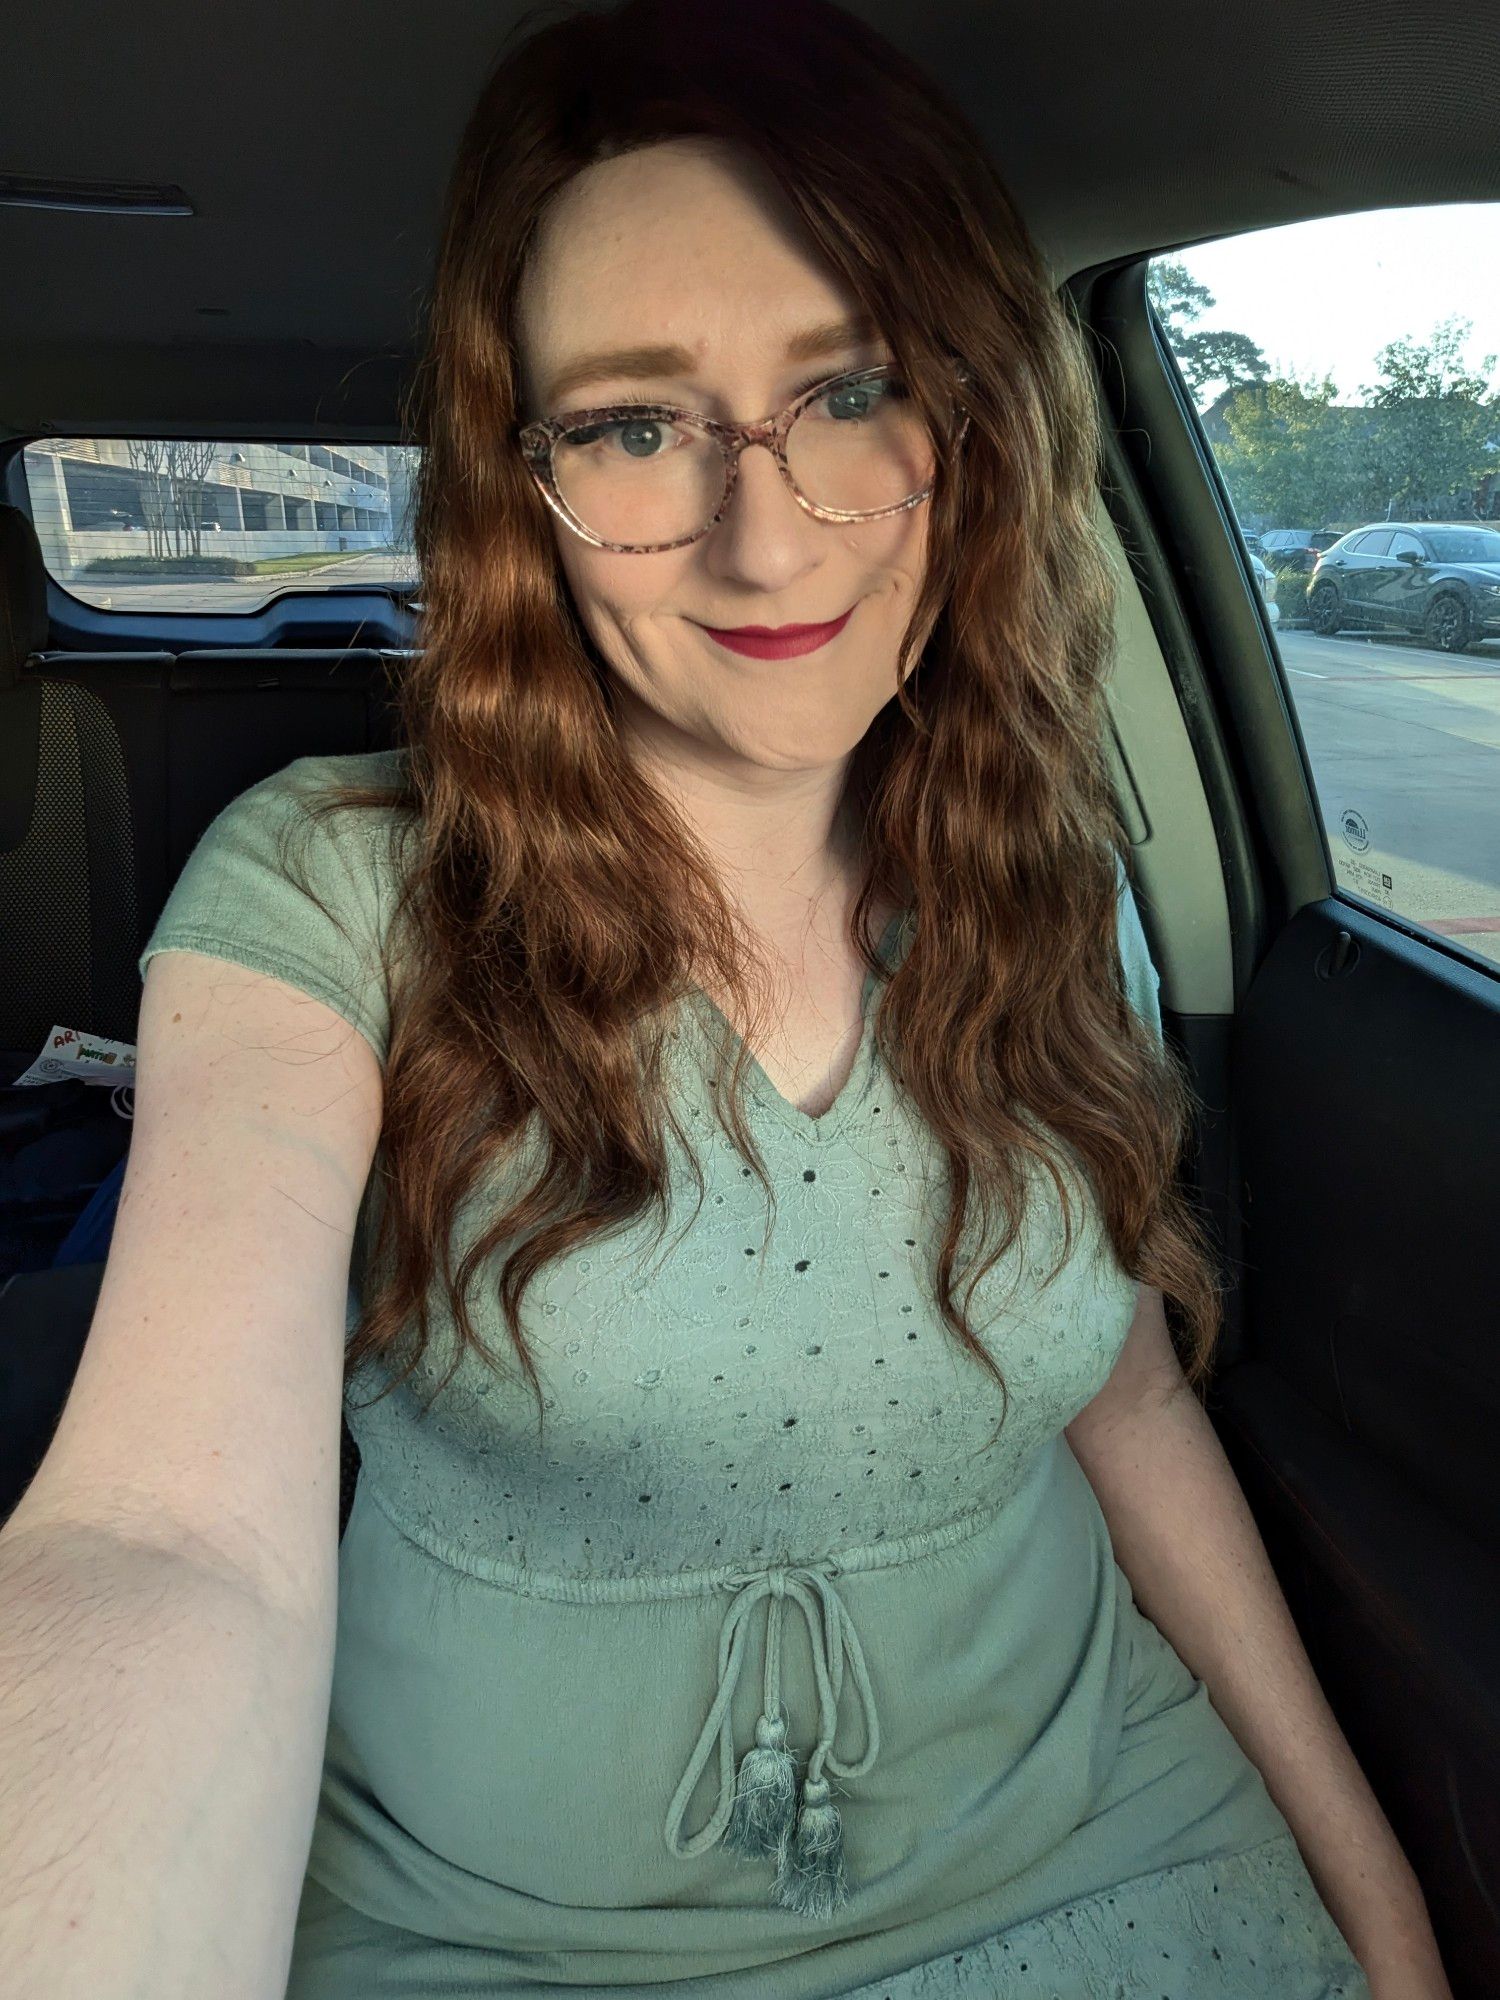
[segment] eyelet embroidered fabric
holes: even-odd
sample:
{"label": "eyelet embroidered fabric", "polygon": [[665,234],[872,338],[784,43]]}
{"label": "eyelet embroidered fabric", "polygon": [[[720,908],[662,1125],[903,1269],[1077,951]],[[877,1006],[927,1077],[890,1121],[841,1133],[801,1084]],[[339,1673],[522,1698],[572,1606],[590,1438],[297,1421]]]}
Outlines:
{"label": "eyelet embroidered fabric", "polygon": [[[1127,1884],[1154,1914],[1153,1952],[1199,1935],[1222,1977],[1162,1994],[1365,1998],[1357,1967],[1326,1928],[1294,1984],[1265,1979],[1266,1955],[1317,1892],[1292,1866],[1288,1827],[1198,1683],[1136,1604],[1063,1428],[1108,1379],[1137,1300],[1080,1183],[1073,1254],[1045,1283],[1063,1241],[1055,1190],[1038,1170],[1026,1235],[969,1300],[970,1320],[1001,1364],[1012,1399],[998,1442],[999,1394],[942,1326],[928,1278],[946,1207],[945,1168],[878,1057],[872,975],[855,1069],[831,1110],[814,1120],[779,1096],[752,1058],[747,1109],[779,1198],[776,1219],[712,1110],[713,1008],[684,1008],[670,1079],[706,1181],[702,1198],[677,1158],[669,1219],[595,1238],[532,1282],[522,1312],[544,1386],[542,1432],[491,1290],[470,1305],[498,1369],[467,1354],[439,1394],[452,1337],[436,1299],[432,1347],[409,1381],[377,1401],[378,1371],[351,1380],[345,1406],[363,1466],[340,1557],[338,1638],[325,1763],[287,1999],[632,1992],[684,2000],[917,2000],[918,1994],[1150,1993],[1140,1935],[1094,1906]],[[302,760],[233,802],[194,853],[142,958],[176,945],[254,964],[341,1006],[383,1056],[387,1027],[365,949],[351,954],[279,871],[269,838],[312,780],[389,778],[377,757]],[[325,898],[378,932],[395,894],[363,820],[312,850]],[[1132,1001],[1159,1032],[1155,975],[1122,874],[1120,952]],[[1014,1984],[1014,1947],[1039,1924],[1052,1942],[1042,1985]],[[454,1229],[455,1266],[502,1189],[476,1189]],[[381,1178],[372,1172],[350,1268],[357,1289]],[[1232,1924],[1217,1913],[1209,1862],[1237,1881]],[[1236,1874],[1229,1864],[1253,1851],[1277,1867]],[[1252,1933],[1259,1965],[1232,1959]]]}
{"label": "eyelet embroidered fabric", "polygon": [[[1370,1988],[1313,1886],[1294,1839],[1287,1831],[1247,1849],[1158,1871],[1058,1907],[1032,1920],[851,1989],[804,1988],[824,2000],[1118,2000],[1370,2000]],[[447,1948],[376,1922],[343,1904],[309,1875],[298,1920],[298,1950],[285,2000],[323,2000],[378,1992],[387,2000],[417,2000],[469,1990],[453,1983],[453,1958]],[[629,1989],[655,2000],[707,1995],[719,1986],[692,1979],[670,1988],[654,1985]],[[531,1985],[481,1990],[521,1993],[531,2000],[560,1989]],[[566,1991],[596,2000],[620,1987],[570,1986]],[[773,1977],[763,1977],[753,1991],[780,1992]]]}

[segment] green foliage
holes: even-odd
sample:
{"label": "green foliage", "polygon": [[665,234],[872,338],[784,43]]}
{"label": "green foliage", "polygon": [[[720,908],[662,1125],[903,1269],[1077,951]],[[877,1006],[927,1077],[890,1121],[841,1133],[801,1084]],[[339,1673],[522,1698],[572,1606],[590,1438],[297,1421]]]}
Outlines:
{"label": "green foliage", "polygon": [[[1178,259],[1162,258],[1148,265],[1146,294],[1180,370],[1195,398],[1210,404],[1199,411],[1236,511],[1245,523],[1344,530],[1367,521],[1391,518],[1462,519],[1470,517],[1487,474],[1500,483],[1500,393],[1489,392],[1497,357],[1487,354],[1475,371],[1465,368],[1460,348],[1473,323],[1449,316],[1424,343],[1409,336],[1390,342],[1378,354],[1379,380],[1360,387],[1366,402],[1338,405],[1333,379],[1270,374],[1259,347],[1245,334],[1195,331],[1194,324],[1214,303],[1213,294]],[[1300,578],[1277,602],[1300,605],[1305,576]]]}
{"label": "green foliage", "polygon": [[1176,259],[1152,259],[1147,270],[1147,296],[1161,323],[1179,369],[1195,399],[1201,398],[1211,384],[1219,383],[1227,387],[1265,380],[1269,367],[1258,345],[1244,334],[1220,330],[1192,331],[1192,323],[1215,303],[1213,294]]}
{"label": "green foliage", "polygon": [[116,574],[181,576],[185,573],[204,576],[243,576],[256,574],[257,566],[253,561],[231,557],[181,555],[143,555],[96,556],[81,566],[74,573],[83,576]]}
{"label": "green foliage", "polygon": [[1428,518],[1469,514],[1472,493],[1486,472],[1500,467],[1500,395],[1485,395],[1496,366],[1495,354],[1485,356],[1479,374],[1465,369],[1459,349],[1473,323],[1449,318],[1437,328],[1425,347],[1407,338],[1388,343],[1377,355],[1382,379],[1362,390],[1382,416],[1370,435],[1366,471],[1372,485],[1390,496],[1392,514],[1418,513]]}
{"label": "green foliage", "polygon": [[1277,586],[1276,597],[1282,623],[1293,624],[1307,621],[1306,591],[1310,572],[1295,567],[1272,565]]}
{"label": "green foliage", "polygon": [[1334,405],[1335,386],[1332,380],[1299,382],[1279,377],[1235,391],[1220,408],[1222,432],[1215,454],[1240,516],[1261,516],[1271,525],[1303,525],[1313,529],[1346,510],[1352,460],[1358,451],[1351,436],[1351,412]]}
{"label": "green foliage", "polygon": [[82,575],[120,573],[151,575],[180,575],[249,577],[321,570],[340,563],[351,562],[372,552],[368,549],[334,552],[308,552],[269,558],[242,558],[229,556],[182,554],[130,554],[94,557],[74,573]]}

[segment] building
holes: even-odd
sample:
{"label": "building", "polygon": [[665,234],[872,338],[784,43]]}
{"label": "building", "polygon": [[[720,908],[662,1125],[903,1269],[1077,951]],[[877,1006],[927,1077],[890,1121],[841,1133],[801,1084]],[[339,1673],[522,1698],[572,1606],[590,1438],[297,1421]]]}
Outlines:
{"label": "building", "polygon": [[26,472],[33,517],[49,570],[60,581],[85,575],[104,558],[97,575],[121,574],[128,563],[138,563],[145,574],[188,571],[208,557],[258,564],[269,558],[379,551],[407,554],[413,452],[408,446],[338,446],[188,440],[48,439],[26,447]]}

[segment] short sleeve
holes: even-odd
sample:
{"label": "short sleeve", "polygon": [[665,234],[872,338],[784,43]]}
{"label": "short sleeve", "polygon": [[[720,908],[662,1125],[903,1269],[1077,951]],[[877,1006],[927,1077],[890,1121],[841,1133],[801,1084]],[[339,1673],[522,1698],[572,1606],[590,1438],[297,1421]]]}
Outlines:
{"label": "short sleeve", "polygon": [[1131,1004],[1148,1026],[1159,1043],[1164,1040],[1159,1001],[1159,976],[1151,958],[1147,941],[1122,857],[1117,853],[1118,900],[1117,905],[1117,932],[1126,992]]}
{"label": "short sleeve", "polygon": [[149,958],[166,949],[190,949],[272,975],[324,1002],[360,1030],[384,1065],[389,1039],[389,989],[382,959],[381,897],[374,832],[377,816],[368,809],[347,808],[315,817],[308,811],[308,799],[323,796],[325,785],[363,776],[337,767],[363,760],[303,756],[239,794],[209,823],[181,872],[137,963],[143,980]]}

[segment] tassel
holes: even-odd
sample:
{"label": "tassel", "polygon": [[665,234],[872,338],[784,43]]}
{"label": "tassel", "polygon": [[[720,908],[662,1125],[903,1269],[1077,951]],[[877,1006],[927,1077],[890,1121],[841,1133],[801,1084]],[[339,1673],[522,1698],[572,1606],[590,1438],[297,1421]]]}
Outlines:
{"label": "tassel", "polygon": [[775,1857],[779,1864],[792,1830],[796,1784],[795,1760],[786,1746],[786,1723],[763,1712],[756,1725],[756,1744],[745,1753],[740,1766],[729,1820],[722,1843],[736,1853],[754,1858]]}
{"label": "tassel", "polygon": [[848,1885],[844,1867],[842,1822],[836,1806],[832,1805],[828,1781],[821,1777],[803,1782],[803,1803],[797,1816],[795,1839],[789,1852],[783,1852],[775,1889],[775,1902],[797,1914],[825,1920],[844,1906],[848,1898]]}

